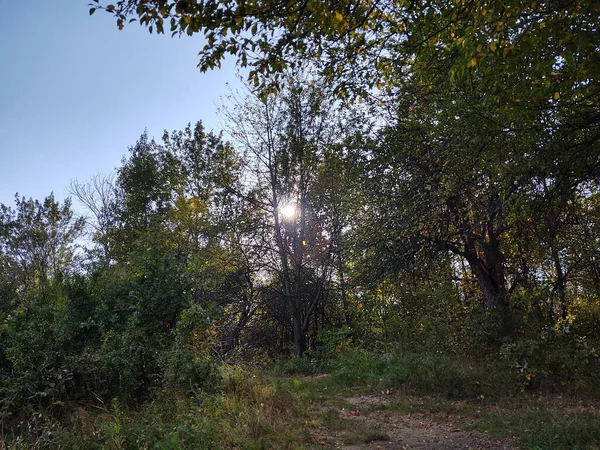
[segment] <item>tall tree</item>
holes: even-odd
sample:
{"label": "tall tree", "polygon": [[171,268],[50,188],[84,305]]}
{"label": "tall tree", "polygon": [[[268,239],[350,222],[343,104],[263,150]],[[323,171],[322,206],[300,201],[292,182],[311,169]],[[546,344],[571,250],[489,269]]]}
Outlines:
{"label": "tall tree", "polygon": [[323,87],[316,83],[311,84],[290,80],[289,88],[278,95],[271,95],[266,98],[252,97],[247,101],[239,103],[236,111],[229,113],[230,132],[250,154],[251,165],[256,186],[253,196],[256,205],[262,210],[265,228],[270,230],[271,238],[263,237],[265,246],[272,249],[265,261],[271,260],[276,271],[281,301],[290,312],[295,355],[301,357],[306,349],[306,335],[312,315],[319,302],[323,301],[325,284],[331,273],[331,238],[325,231],[324,211],[313,196],[320,162],[326,148],[334,143],[337,136],[332,118],[333,106],[325,98]]}
{"label": "tall tree", "polygon": [[41,202],[37,200],[21,198],[16,194],[14,209],[5,205],[0,204],[0,252],[8,267],[12,268],[18,280],[18,293],[22,299],[26,299],[28,293],[36,289],[44,289],[52,279],[70,269],[75,253],[76,241],[81,234],[84,226],[84,220],[80,218],[76,219],[71,208],[71,200],[67,198],[61,206],[52,193]]}
{"label": "tall tree", "polygon": [[71,181],[68,190],[70,195],[77,199],[88,211],[92,215],[92,220],[86,220],[87,224],[92,227],[92,239],[99,244],[102,251],[102,256],[106,263],[112,259],[110,240],[110,234],[117,227],[115,214],[116,202],[116,189],[114,177],[112,174],[107,175],[97,174],[84,183],[76,179]]}

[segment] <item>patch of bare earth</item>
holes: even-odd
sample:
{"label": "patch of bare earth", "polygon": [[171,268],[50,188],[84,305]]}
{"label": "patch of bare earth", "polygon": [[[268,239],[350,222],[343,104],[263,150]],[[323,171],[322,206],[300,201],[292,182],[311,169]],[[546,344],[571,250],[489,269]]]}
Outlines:
{"label": "patch of bare earth", "polygon": [[[387,408],[390,397],[382,394],[358,396],[347,398],[348,407],[338,409],[339,415],[356,423],[355,430],[361,430],[364,438],[361,443],[347,443],[348,430],[331,429],[324,425],[313,428],[312,433],[314,441],[327,448],[354,450],[443,449],[519,449],[516,441],[512,439],[495,439],[482,432],[461,430],[465,422],[459,422],[462,418],[447,416],[443,418],[437,417],[433,418],[421,413],[409,413],[394,411]],[[374,441],[366,442],[371,434],[376,437]]]}

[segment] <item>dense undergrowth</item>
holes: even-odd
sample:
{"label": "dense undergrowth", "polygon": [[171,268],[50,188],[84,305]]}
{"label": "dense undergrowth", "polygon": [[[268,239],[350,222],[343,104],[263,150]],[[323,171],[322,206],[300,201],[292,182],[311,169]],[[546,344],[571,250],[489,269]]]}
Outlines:
{"label": "dense undergrowth", "polygon": [[[69,449],[299,449],[320,448],[310,431],[317,423],[340,428],[349,427],[347,442],[375,439],[374,430],[350,428],[354,425],[315,413],[315,405],[340,402],[356,393],[393,392],[389,408],[399,411],[421,411],[433,417],[441,411],[468,419],[466,427],[508,437],[516,436],[525,448],[592,448],[600,442],[598,411],[600,362],[594,320],[580,320],[558,326],[536,325],[531,316],[515,317],[512,334],[503,336],[482,316],[471,326],[473,310],[454,322],[444,317],[444,311],[406,317],[392,311],[382,327],[332,327],[320,330],[318,349],[302,358],[286,359],[270,356],[267,348],[247,347],[248,353],[226,361],[218,357],[212,326],[206,320],[211,311],[191,303],[182,308],[175,329],[151,327],[142,320],[153,311],[142,308],[128,292],[144,292],[144,281],[121,283],[113,274],[108,290],[105,280],[66,279],[56,291],[32,298],[26,308],[14,310],[2,319],[1,376],[2,446],[12,449],[64,448]],[[129,300],[110,311],[105,306],[115,294]]]}
{"label": "dense undergrowth", "polygon": [[[500,335],[492,322],[468,309],[454,321],[445,316],[451,309],[408,315],[390,309],[380,329],[376,325],[331,327],[320,330],[317,349],[300,359],[282,359],[273,348],[244,345],[247,351],[224,361],[215,350],[219,347],[209,317],[212,310],[182,299],[176,327],[170,329],[157,320],[145,321],[155,313],[152,303],[138,303],[137,297],[155,289],[142,278],[120,278],[117,270],[110,277],[66,279],[54,289],[31,297],[27,305],[1,317],[0,369],[1,443],[8,449],[64,448],[69,449],[299,449],[320,448],[310,431],[318,424],[341,428],[353,426],[347,421],[336,422],[324,412],[315,412],[315,405],[340,402],[357,392],[374,393],[383,391],[393,393],[390,409],[422,411],[433,417],[441,411],[470,419],[466,426],[501,436],[516,436],[525,448],[592,448],[600,442],[598,411],[600,361],[592,309],[569,323],[552,326],[536,323],[533,314],[514,317],[511,334]],[[375,439],[373,430],[349,429],[347,442]],[[114,303],[115,296],[124,300]]]}
{"label": "dense undergrowth", "polygon": [[[470,419],[468,428],[488,431],[500,437],[517,437],[525,448],[593,448],[600,440],[599,412],[592,406],[599,393],[593,374],[551,373],[546,369],[545,376],[535,383],[507,359],[481,360],[454,357],[440,352],[423,352],[397,347],[388,351],[346,348],[329,360],[304,358],[262,367],[222,364],[209,385],[188,390],[166,386],[154,388],[144,403],[136,404],[128,403],[117,397],[105,403],[98,397],[96,401],[74,401],[28,412],[10,420],[5,417],[2,441],[7,448],[124,449],[306,449],[319,447],[310,436],[311,425],[331,422],[327,415],[314,419],[314,405],[341,402],[346,397],[358,393],[392,392],[393,400],[387,408],[399,411],[419,411],[434,416],[442,411]],[[375,435],[354,428],[352,438],[369,440]],[[355,427],[336,422],[335,427]]]}

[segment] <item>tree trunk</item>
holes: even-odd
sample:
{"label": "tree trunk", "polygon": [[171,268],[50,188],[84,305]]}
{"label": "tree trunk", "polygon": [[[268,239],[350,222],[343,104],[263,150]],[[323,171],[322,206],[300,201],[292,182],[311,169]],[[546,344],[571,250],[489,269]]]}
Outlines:
{"label": "tree trunk", "polygon": [[498,240],[490,233],[487,240],[480,245],[481,249],[478,253],[474,240],[468,240],[466,244],[466,251],[464,255],[468,262],[472,272],[476,279],[481,290],[486,306],[491,313],[495,315],[502,330],[505,326],[508,313],[509,303],[504,270],[503,259]]}
{"label": "tree trunk", "polygon": [[[558,298],[561,317],[564,321],[568,316],[568,309],[566,299],[566,286],[565,275],[563,270],[559,252],[556,246],[554,236],[551,240],[550,244],[553,262],[555,267],[556,277],[553,290],[556,294]],[[550,311],[550,315],[554,320],[554,311]]]}
{"label": "tree trunk", "polygon": [[305,351],[304,334],[304,330],[302,324],[301,310],[298,308],[294,308],[293,313],[293,330],[294,352],[296,357],[301,358],[303,357]]}

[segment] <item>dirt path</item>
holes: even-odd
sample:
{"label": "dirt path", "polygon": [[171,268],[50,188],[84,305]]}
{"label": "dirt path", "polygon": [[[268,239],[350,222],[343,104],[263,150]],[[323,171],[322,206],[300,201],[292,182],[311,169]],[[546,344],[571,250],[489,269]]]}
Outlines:
{"label": "dirt path", "polygon": [[326,419],[321,422],[316,421],[311,431],[314,441],[326,448],[353,450],[447,449],[519,449],[515,440],[499,440],[477,431],[463,431],[462,424],[455,421],[462,419],[454,416],[440,417],[430,417],[420,413],[404,413],[388,408],[390,396],[382,395],[364,395],[346,398],[346,407],[331,407],[315,406],[315,412]]}

